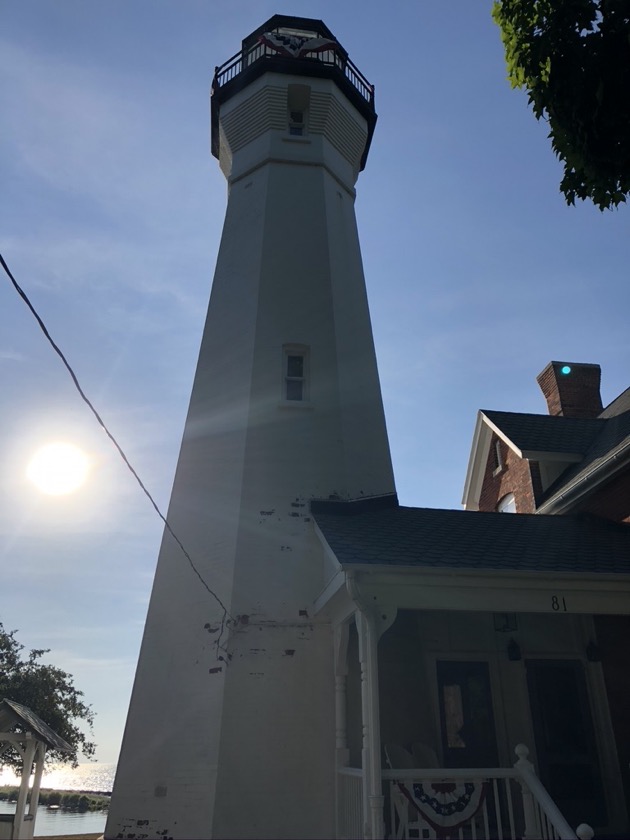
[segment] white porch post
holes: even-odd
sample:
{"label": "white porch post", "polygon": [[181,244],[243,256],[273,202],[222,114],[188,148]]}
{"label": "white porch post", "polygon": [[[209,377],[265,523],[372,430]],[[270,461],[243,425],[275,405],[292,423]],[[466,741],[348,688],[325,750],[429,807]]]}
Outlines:
{"label": "white porch post", "polygon": [[374,840],[381,840],[384,836],[384,823],[383,816],[384,798],[382,792],[380,726],[377,643],[378,635],[374,618],[369,611],[358,610],[356,614],[360,656],[363,735],[362,763],[364,771],[364,807],[365,837]]}
{"label": "white porch post", "polygon": [[342,813],[348,806],[346,788],[342,786],[342,779],[339,772],[340,768],[347,766],[349,762],[349,751],[347,745],[347,680],[348,668],[347,655],[349,628],[347,622],[335,627],[334,636],[335,708],[335,809],[336,837],[342,837]]}
{"label": "white porch post", "polygon": [[336,753],[336,767],[348,766],[349,753],[347,745],[347,678],[348,672],[347,653],[349,629],[348,623],[344,623],[335,628],[335,731]]}

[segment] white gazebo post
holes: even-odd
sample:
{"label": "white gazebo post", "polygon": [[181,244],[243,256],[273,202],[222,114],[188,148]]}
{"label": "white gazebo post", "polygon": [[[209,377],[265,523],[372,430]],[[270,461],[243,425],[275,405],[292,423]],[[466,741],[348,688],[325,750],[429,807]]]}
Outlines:
{"label": "white gazebo post", "polygon": [[34,759],[36,765],[33,783],[28,805],[28,814],[35,817],[38,805],[45,759],[47,748],[45,742],[38,741]]}
{"label": "white gazebo post", "polygon": [[25,741],[25,746],[23,750],[23,764],[20,788],[17,801],[16,810],[13,827],[13,838],[29,838],[33,836],[33,827],[29,825],[30,831],[26,830],[25,821],[26,811],[31,773],[37,747],[37,742],[32,733],[28,732],[24,735]]}
{"label": "white gazebo post", "polygon": [[[29,708],[19,703],[5,698],[0,703],[0,755],[12,746],[22,757],[22,771],[20,789],[10,832],[7,836],[15,840],[32,840],[47,746],[61,753],[73,753],[73,748]],[[36,766],[33,786],[29,789],[34,762]],[[11,730],[18,727],[23,731],[17,732]],[[9,814],[8,821],[12,820]]]}

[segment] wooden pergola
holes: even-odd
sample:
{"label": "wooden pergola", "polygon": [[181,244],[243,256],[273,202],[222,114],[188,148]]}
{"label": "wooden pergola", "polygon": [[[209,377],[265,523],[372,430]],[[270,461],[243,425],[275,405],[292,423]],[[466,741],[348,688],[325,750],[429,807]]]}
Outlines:
{"label": "wooden pergola", "polygon": [[[22,764],[21,781],[15,814],[11,815],[0,815],[0,840],[31,840],[33,836],[45,757],[47,748],[67,753],[72,752],[72,747],[54,731],[30,709],[22,704],[5,698],[0,703],[0,764],[2,754],[12,746],[22,755]],[[32,787],[30,781],[35,764],[35,772]],[[14,731],[18,727],[21,731]]]}

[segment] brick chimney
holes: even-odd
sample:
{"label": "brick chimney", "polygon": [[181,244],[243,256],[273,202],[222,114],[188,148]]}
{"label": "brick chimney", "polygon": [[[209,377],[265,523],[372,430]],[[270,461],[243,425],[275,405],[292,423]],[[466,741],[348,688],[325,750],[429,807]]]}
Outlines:
{"label": "brick chimney", "polygon": [[546,399],[550,415],[580,418],[596,418],[603,410],[600,392],[601,368],[596,364],[589,364],[551,361],[537,377],[537,381]]}

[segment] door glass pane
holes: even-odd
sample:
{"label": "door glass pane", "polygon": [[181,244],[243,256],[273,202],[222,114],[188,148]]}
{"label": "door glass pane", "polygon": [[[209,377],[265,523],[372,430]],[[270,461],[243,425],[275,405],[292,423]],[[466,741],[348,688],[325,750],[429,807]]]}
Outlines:
{"label": "door glass pane", "polygon": [[498,758],[489,671],[487,662],[463,662],[437,661],[437,671],[444,759],[447,767],[488,767],[497,766]]}

